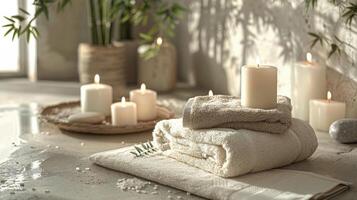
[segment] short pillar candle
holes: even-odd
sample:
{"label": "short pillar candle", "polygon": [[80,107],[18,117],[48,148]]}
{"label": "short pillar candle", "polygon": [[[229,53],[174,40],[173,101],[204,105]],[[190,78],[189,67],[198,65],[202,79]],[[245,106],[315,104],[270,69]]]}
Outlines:
{"label": "short pillar candle", "polygon": [[146,88],[145,84],[141,84],[141,88],[139,89],[134,90],[130,91],[130,101],[135,102],[137,106],[137,116],[139,121],[147,121],[156,119],[157,115],[156,100],[157,102],[157,94],[155,91],[147,89]]}
{"label": "short pillar candle", "polygon": [[276,107],[277,103],[277,68],[272,66],[266,65],[262,65],[258,64],[256,65],[246,65],[242,67],[241,72],[241,102],[242,106],[247,107],[265,109],[272,109]]}
{"label": "short pillar candle", "polygon": [[117,126],[129,126],[137,124],[137,108],[135,103],[131,102],[126,102],[125,97],[122,97],[121,102],[118,102],[111,105],[111,113],[112,125]]}
{"label": "short pillar candle", "polygon": [[327,100],[320,99],[316,99],[310,100],[309,122],[314,129],[322,131],[328,131],[330,126],[333,122],[343,118],[345,118],[346,106],[347,105],[343,102],[332,101],[331,98],[332,96],[330,90],[327,94]]}
{"label": "short pillar candle", "polygon": [[84,112],[96,112],[101,113],[105,115],[110,115],[110,107],[112,103],[112,96],[113,94],[112,87],[108,85],[100,83],[100,77],[97,73],[94,78],[94,83],[92,84],[88,84],[81,86],[80,91],[80,95],[81,111]]}

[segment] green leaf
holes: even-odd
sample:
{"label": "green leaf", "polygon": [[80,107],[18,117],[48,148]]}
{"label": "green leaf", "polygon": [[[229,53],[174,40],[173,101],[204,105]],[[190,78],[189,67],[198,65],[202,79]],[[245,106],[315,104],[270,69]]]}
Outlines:
{"label": "green leaf", "polygon": [[153,41],[153,37],[151,35],[143,33],[140,33],[139,35],[141,39],[142,39],[149,42],[152,41]]}
{"label": "green leaf", "polygon": [[8,31],[3,35],[6,36],[13,30],[14,30],[15,27],[13,25],[12,27],[8,29]]}
{"label": "green leaf", "polygon": [[8,17],[4,16],[5,20],[6,18],[7,20],[13,22],[14,23],[16,22],[12,19]]}
{"label": "green leaf", "polygon": [[13,41],[17,35],[18,29],[14,29],[13,33],[12,40]]}
{"label": "green leaf", "polygon": [[15,15],[11,16],[13,19],[17,19],[19,21],[24,21],[26,18],[20,15]]}
{"label": "green leaf", "polygon": [[337,52],[339,55],[341,52],[341,51],[338,45],[334,43],[331,44],[331,49],[328,55],[328,59],[329,58],[334,54]]}
{"label": "green leaf", "polygon": [[30,13],[24,9],[23,8],[19,8],[20,11],[27,15],[30,15]]}
{"label": "green leaf", "polygon": [[7,24],[5,25],[1,26],[3,27],[11,27],[15,25],[12,24]]}

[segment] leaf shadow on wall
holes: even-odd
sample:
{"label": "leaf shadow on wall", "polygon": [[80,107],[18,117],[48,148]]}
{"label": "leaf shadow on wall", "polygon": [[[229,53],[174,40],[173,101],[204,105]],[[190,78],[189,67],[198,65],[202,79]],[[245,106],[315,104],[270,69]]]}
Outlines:
{"label": "leaf shadow on wall", "polygon": [[[316,28],[315,20],[310,20],[311,16],[305,16],[305,8],[303,4],[297,4],[293,1],[265,0],[228,0],[222,1],[206,0],[194,1],[186,0],[185,3],[189,10],[188,14],[178,28],[177,44],[179,51],[180,78],[198,86],[213,90],[219,93],[227,93],[239,95],[240,82],[239,78],[241,66],[252,61],[257,54],[263,54],[263,60],[267,60],[270,64],[277,65],[281,69],[291,67],[295,61],[304,60],[306,52],[310,50],[311,38],[306,33]],[[324,55],[316,52],[316,55],[325,61]],[[330,16],[319,15],[325,20],[328,21]],[[280,77],[290,81],[291,77]]]}

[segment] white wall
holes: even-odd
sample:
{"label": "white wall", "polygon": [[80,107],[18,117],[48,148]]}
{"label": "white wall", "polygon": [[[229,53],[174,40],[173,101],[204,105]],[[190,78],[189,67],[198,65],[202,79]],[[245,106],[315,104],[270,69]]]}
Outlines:
{"label": "white wall", "polygon": [[[305,59],[306,52],[310,51],[311,37],[307,36],[308,31],[319,30],[326,34],[336,34],[348,41],[352,45],[356,44],[356,34],[349,34],[340,27],[335,26],[336,16],[331,16],[331,13],[338,14],[338,10],[321,0],[318,10],[323,10],[323,12],[317,12],[313,15],[306,15],[303,0],[190,0],[184,0],[190,12],[185,17],[178,29],[178,34],[175,41],[178,49],[179,59],[179,77],[193,84],[213,90],[217,93],[228,93],[239,96],[240,80],[240,67],[247,63],[254,63],[258,55],[262,63],[274,65],[279,68],[279,94],[291,96],[290,72],[294,62]],[[357,75],[355,62],[357,59],[356,50],[347,47],[347,54],[340,57],[338,55],[328,60],[326,50],[319,48],[312,52],[318,62],[329,67],[328,74],[328,88],[334,95],[335,99],[347,101],[350,116],[357,116],[357,107],[354,102],[357,95],[356,79]]]}

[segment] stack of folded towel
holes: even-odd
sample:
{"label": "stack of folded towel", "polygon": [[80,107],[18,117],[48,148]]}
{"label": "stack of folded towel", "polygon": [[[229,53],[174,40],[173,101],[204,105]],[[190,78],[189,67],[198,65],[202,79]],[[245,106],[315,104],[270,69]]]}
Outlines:
{"label": "stack of folded towel", "polygon": [[248,108],[242,107],[238,98],[230,96],[218,95],[213,96],[202,96],[191,98],[185,106],[182,119],[163,120],[157,124],[153,133],[154,143],[165,155],[187,164],[204,170],[223,177],[232,177],[245,174],[284,166],[296,162],[301,161],[311,156],[317,147],[317,139],[313,130],[307,123],[297,119],[292,119],[291,114],[291,105],[289,97],[278,96],[277,108],[268,110]]}

